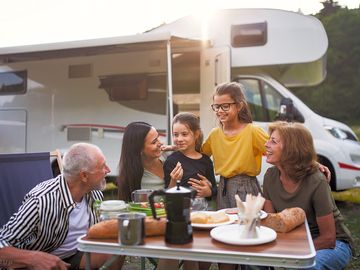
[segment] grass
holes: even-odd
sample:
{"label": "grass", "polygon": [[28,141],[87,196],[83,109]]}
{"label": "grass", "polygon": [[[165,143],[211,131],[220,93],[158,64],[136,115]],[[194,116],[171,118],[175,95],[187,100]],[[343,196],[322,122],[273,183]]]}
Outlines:
{"label": "grass", "polygon": [[351,128],[355,133],[360,140],[360,125],[353,125],[349,127],[351,127]]}
{"label": "grass", "polygon": [[337,201],[337,205],[341,212],[345,220],[346,225],[350,231],[354,240],[355,249],[357,254],[354,256],[350,264],[346,269],[347,270],[356,270],[360,269],[360,213],[360,204],[356,203],[349,202]]}

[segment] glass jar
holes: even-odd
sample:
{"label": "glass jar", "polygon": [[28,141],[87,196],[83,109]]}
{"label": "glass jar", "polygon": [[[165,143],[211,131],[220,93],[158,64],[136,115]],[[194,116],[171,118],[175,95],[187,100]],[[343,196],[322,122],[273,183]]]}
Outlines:
{"label": "glass jar", "polygon": [[208,207],[208,203],[206,199],[202,197],[197,197],[191,200],[191,211],[206,211]]}
{"label": "glass jar", "polygon": [[99,209],[100,218],[101,222],[103,220],[112,219],[116,219],[118,214],[126,212],[128,212],[128,206],[124,201],[120,200],[108,200],[102,202]]}

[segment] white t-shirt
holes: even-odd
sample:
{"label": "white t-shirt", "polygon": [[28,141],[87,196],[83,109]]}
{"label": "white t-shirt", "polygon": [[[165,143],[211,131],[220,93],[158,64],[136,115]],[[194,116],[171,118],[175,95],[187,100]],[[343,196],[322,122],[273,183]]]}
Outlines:
{"label": "white t-shirt", "polygon": [[[166,186],[165,185],[164,179],[161,178],[156,175],[145,169],[141,180],[141,188],[144,189],[151,189],[155,190],[162,189]],[[160,160],[163,164],[169,154],[168,152],[163,152],[161,156],[160,155]]]}
{"label": "white t-shirt", "polygon": [[82,235],[86,233],[88,228],[89,222],[89,214],[87,208],[87,204],[85,198],[83,197],[82,201],[76,205],[70,214],[69,219],[69,230],[65,240],[62,245],[55,250],[50,253],[57,256],[62,259],[67,258],[73,255],[77,252],[77,238]]}

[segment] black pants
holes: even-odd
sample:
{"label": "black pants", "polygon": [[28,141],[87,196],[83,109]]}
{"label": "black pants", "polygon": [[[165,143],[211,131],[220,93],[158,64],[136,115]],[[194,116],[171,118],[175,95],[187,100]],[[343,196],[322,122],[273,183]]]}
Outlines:
{"label": "black pants", "polygon": [[71,270],[79,270],[80,268],[80,264],[83,254],[83,252],[79,251],[78,250],[75,254],[67,258],[63,259],[63,261],[70,264],[71,265],[70,268],[67,269]]}

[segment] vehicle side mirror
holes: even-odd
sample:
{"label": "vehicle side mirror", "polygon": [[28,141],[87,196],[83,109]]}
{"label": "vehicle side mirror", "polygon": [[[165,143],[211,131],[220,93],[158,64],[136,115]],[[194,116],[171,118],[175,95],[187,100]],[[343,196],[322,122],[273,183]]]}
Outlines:
{"label": "vehicle side mirror", "polygon": [[303,116],[299,110],[293,105],[293,102],[291,98],[282,98],[278,114],[276,118],[278,120],[290,122],[297,122],[304,123],[305,121],[304,117]]}

